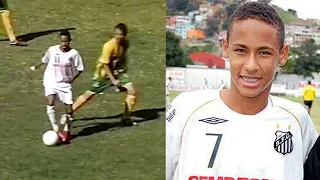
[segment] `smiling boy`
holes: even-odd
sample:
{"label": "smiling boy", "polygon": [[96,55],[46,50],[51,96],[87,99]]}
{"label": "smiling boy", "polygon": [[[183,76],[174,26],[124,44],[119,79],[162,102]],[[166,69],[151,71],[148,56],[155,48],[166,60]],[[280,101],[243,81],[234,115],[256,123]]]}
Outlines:
{"label": "smiling boy", "polygon": [[270,91],[273,79],[277,70],[286,63],[289,50],[288,45],[284,44],[284,24],[274,9],[265,3],[249,2],[237,9],[232,16],[229,25],[226,38],[222,44],[224,58],[230,58],[231,88],[217,91],[199,91],[182,93],[172,102],[167,113],[166,132],[166,180],[196,180],[205,179],[209,180],[224,179],[253,179],[266,180],[271,179],[282,180],[303,179],[303,165],[318,135],[310,117],[302,105],[277,97],[271,96]]}

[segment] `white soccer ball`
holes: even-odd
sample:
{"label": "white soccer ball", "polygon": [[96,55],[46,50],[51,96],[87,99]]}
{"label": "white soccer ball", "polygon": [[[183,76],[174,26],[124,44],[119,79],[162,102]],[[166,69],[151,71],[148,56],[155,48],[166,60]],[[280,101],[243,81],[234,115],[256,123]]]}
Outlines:
{"label": "white soccer ball", "polygon": [[44,144],[48,146],[52,146],[57,144],[59,140],[58,134],[54,131],[53,130],[50,130],[46,131],[43,135],[42,139]]}

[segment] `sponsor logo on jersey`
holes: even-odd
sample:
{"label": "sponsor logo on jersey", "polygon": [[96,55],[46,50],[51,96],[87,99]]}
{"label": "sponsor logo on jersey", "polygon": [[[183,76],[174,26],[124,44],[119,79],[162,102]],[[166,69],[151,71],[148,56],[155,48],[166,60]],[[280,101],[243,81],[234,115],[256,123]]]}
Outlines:
{"label": "sponsor logo on jersey", "polygon": [[210,176],[190,176],[188,180],[270,180],[272,179],[260,178],[255,178],[239,177],[232,177],[216,176],[218,177]]}
{"label": "sponsor logo on jersey", "polygon": [[292,152],[294,147],[292,138],[293,136],[291,132],[289,131],[285,132],[277,130],[275,134],[276,136],[276,138],[274,142],[274,148],[277,152],[282,154],[284,155]]}
{"label": "sponsor logo on jersey", "polygon": [[171,122],[174,117],[176,114],[176,109],[174,108],[172,108],[171,104],[168,109],[169,109],[169,111],[167,115],[166,120],[169,122]]}
{"label": "sponsor logo on jersey", "polygon": [[210,118],[201,119],[198,121],[211,124],[218,124],[223,123],[229,121],[224,119],[214,117],[210,117]]}

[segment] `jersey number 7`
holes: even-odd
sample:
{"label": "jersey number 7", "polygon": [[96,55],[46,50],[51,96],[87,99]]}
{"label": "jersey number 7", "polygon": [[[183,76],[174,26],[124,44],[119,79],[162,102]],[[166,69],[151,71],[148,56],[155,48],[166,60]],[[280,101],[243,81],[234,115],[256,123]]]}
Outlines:
{"label": "jersey number 7", "polygon": [[208,168],[212,168],[217,154],[220,143],[222,138],[222,134],[216,134],[210,133],[206,133],[207,136],[217,136],[217,139],[212,153],[208,166]]}

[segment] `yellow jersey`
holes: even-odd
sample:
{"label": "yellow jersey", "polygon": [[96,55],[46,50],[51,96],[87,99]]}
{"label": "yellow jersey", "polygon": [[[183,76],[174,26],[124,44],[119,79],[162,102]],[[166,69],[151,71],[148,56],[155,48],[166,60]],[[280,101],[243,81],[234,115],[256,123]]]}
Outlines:
{"label": "yellow jersey", "polygon": [[125,60],[126,62],[125,54],[128,48],[128,42],[126,39],[122,46],[117,42],[115,38],[112,38],[112,39],[105,43],[103,46],[101,55],[97,62],[93,79],[97,79],[98,78],[107,76],[107,74],[105,70],[105,65],[108,65],[111,71],[113,72],[116,70],[121,69],[125,69],[126,64]]}
{"label": "yellow jersey", "polygon": [[316,95],[316,89],[315,87],[311,85],[308,85],[304,87],[303,90],[303,99],[306,101],[313,101],[315,99]]}

